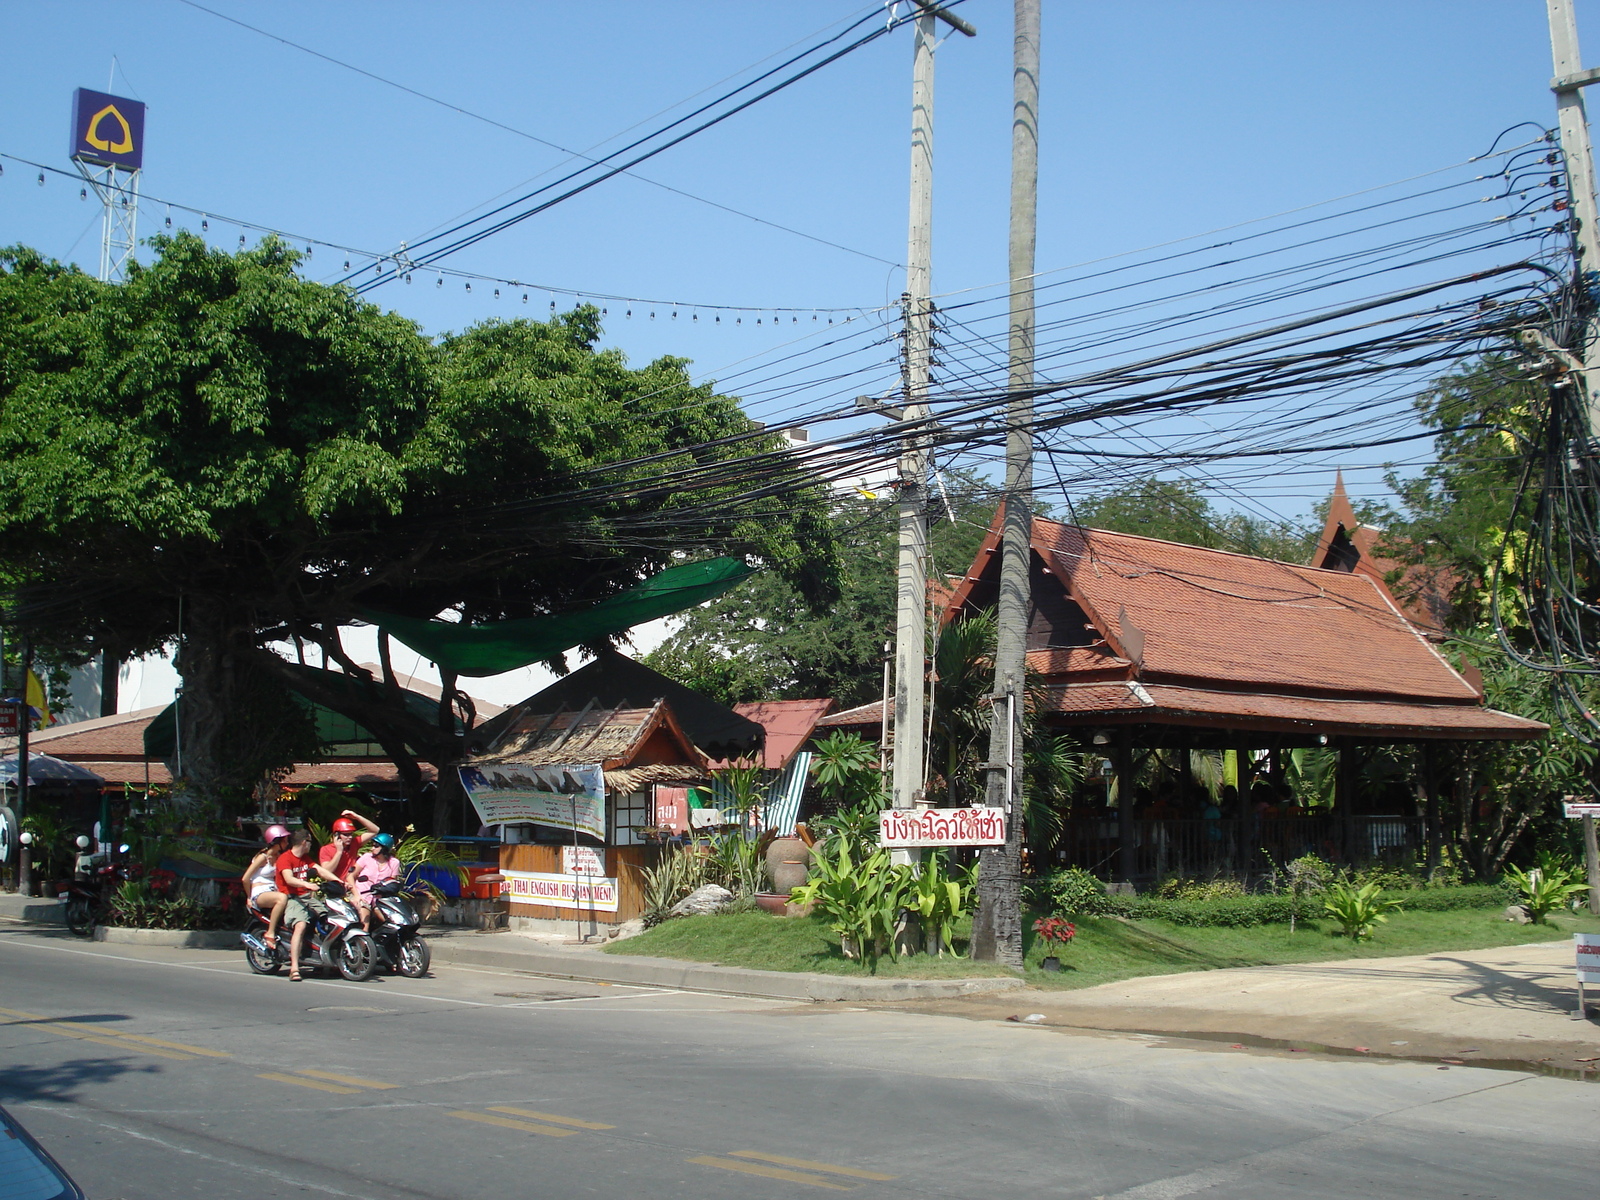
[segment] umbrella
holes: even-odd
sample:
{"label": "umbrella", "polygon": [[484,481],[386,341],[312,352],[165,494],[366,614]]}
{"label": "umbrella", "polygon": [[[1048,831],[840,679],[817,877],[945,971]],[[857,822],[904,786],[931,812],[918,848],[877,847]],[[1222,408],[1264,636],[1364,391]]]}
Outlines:
{"label": "umbrella", "polygon": [[[104,779],[92,771],[77,764],[40,753],[29,753],[28,780],[30,785],[53,784],[85,784],[100,787],[104,785]],[[16,786],[18,773],[18,759],[13,757],[0,760],[0,784]]]}

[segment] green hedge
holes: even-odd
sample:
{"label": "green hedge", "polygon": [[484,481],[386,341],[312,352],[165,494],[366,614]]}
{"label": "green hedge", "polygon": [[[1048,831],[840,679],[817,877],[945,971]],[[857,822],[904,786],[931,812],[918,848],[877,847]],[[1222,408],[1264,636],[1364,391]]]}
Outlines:
{"label": "green hedge", "polygon": [[[1102,885],[1086,872],[1073,869],[1029,880],[1025,891],[1030,904],[1041,911],[1067,916],[1119,916],[1131,919],[1159,919],[1184,927],[1246,927],[1289,922],[1292,914],[1299,921],[1320,919],[1326,916],[1320,895],[1303,896],[1296,900],[1281,894],[1259,894],[1204,900],[1185,900],[1147,896],[1107,895]],[[1514,900],[1512,894],[1501,885],[1469,885],[1387,890],[1384,895],[1402,900],[1402,911],[1447,911],[1501,908]]]}

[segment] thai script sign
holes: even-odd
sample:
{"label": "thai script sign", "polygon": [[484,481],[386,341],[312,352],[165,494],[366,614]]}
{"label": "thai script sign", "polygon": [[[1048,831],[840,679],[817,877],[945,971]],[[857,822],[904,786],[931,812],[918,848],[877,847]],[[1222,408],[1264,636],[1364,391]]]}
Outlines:
{"label": "thai script sign", "polygon": [[562,846],[562,871],[570,875],[605,876],[604,851],[595,848],[580,846]]}
{"label": "thai script sign", "polygon": [[514,903],[536,904],[559,908],[604,912],[618,912],[619,892],[617,879],[502,870],[501,896]]}
{"label": "thai script sign", "polygon": [[1568,801],[1563,803],[1564,814],[1566,818],[1600,817],[1600,803],[1588,802],[1574,802]]}
{"label": "thai script sign", "polygon": [[532,766],[518,763],[499,763],[461,767],[460,774],[463,786],[484,824],[539,824],[579,832],[603,841],[605,837],[604,782],[601,765]]}
{"label": "thai script sign", "polygon": [[145,105],[141,102],[81,88],[74,92],[71,139],[68,157],[73,159],[137,171],[142,165]]}
{"label": "thai script sign", "polygon": [[1600,934],[1586,933],[1575,933],[1577,980],[1582,983],[1600,983]]}
{"label": "thai script sign", "polygon": [[1005,819],[1002,809],[981,807],[948,809],[888,809],[880,813],[879,846],[889,848],[1004,844],[1006,836]]}

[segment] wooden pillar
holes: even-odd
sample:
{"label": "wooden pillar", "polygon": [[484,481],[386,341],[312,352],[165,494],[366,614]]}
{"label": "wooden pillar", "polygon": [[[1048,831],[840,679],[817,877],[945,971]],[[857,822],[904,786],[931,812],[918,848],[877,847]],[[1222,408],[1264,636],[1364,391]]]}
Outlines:
{"label": "wooden pillar", "polygon": [[1250,794],[1254,776],[1251,750],[1245,741],[1239,740],[1235,750],[1237,769],[1236,773],[1237,787],[1236,806],[1237,810],[1236,847],[1239,875],[1242,881],[1248,881],[1252,864],[1255,835],[1254,820],[1254,809]]}
{"label": "wooden pillar", "polygon": [[1131,731],[1125,729],[1119,732],[1115,752],[1115,767],[1118,797],[1119,880],[1131,883],[1136,873],[1136,854],[1133,818],[1134,793]]}
{"label": "wooden pillar", "polygon": [[1355,866],[1355,852],[1353,810],[1355,792],[1356,752],[1354,745],[1347,741],[1341,741],[1337,748],[1335,807],[1340,846],[1347,866]]}

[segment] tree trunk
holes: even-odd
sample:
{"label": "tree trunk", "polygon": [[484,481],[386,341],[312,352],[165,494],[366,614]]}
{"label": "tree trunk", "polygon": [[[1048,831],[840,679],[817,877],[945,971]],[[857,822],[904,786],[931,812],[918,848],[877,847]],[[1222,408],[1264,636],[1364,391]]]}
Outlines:
{"label": "tree trunk", "polygon": [[244,800],[263,778],[315,750],[314,726],[307,712],[271,673],[262,670],[257,662],[256,631],[233,605],[204,598],[187,598],[182,638],[174,663],[184,682],[176,699],[177,737],[173,757],[168,764],[176,785],[221,812],[226,802]]}

